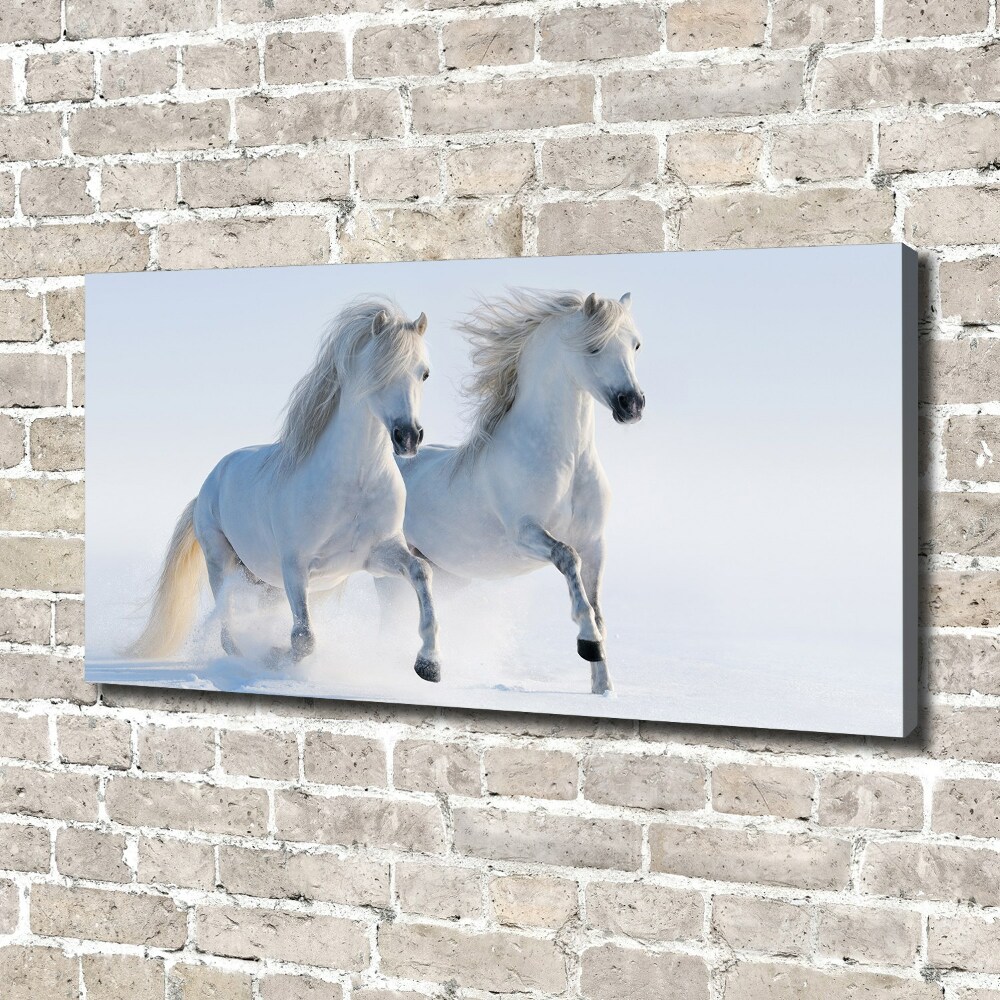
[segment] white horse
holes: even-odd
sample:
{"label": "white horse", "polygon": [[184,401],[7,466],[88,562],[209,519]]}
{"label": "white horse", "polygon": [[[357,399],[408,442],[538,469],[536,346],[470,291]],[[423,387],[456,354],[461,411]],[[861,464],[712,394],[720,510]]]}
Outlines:
{"label": "white horse", "polygon": [[410,324],[394,305],[383,299],[360,299],[348,305],[331,323],[312,370],[295,386],[278,443],[234,451],[219,462],[178,521],[165,560],[148,625],[128,653],[143,658],[164,657],[179,646],[192,627],[205,565],[221,619],[221,642],[228,655],[240,655],[232,634],[228,577],[240,568],[253,580],[284,590],[292,611],[291,655],[297,662],[315,648],[308,603],[309,592],[334,590],[356,571],[408,578],[419,599],[421,649],[414,668],[421,677],[434,681],[440,676],[436,622],[427,563],[409,551],[402,532],[405,500],[404,482],[392,455],[414,455],[423,433],[417,417],[423,382],[430,374],[425,343],[426,315]]}
{"label": "white horse", "polygon": [[[462,325],[472,344],[476,371],[468,391],[477,409],[472,433],[461,447],[423,446],[414,458],[398,461],[408,488],[404,532],[410,545],[434,565],[459,578],[500,578],[523,574],[551,562],[564,576],[569,586],[573,618],[578,626],[577,654],[591,663],[592,692],[606,695],[612,688],[602,643],[606,633],[600,610],[599,593],[605,554],[604,529],[611,492],[595,446],[595,400],[609,409],[618,423],[639,421],[646,400],[636,381],[634,357],[640,346],[627,293],[618,301],[574,293],[548,293],[519,290],[500,300],[485,302]],[[378,585],[382,598],[390,608],[395,595],[390,587]]]}

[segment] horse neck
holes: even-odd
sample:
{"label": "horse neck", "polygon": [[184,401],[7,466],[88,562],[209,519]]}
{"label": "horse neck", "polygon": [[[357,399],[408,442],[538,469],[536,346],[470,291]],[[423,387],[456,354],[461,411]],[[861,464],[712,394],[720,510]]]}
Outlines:
{"label": "horse neck", "polygon": [[390,439],[383,425],[375,416],[361,394],[343,390],[330,420],[318,439],[314,455],[317,461],[329,463],[335,472],[342,473],[349,469],[362,467],[380,460],[391,461],[392,452]]}
{"label": "horse neck", "polygon": [[551,449],[559,453],[578,454],[590,446],[594,436],[594,407],[591,395],[580,389],[571,377],[566,364],[566,347],[561,338],[558,322],[551,322],[536,332],[523,350],[518,366],[518,382],[515,400],[505,420],[521,424],[520,433],[530,433],[534,440],[545,443]]}

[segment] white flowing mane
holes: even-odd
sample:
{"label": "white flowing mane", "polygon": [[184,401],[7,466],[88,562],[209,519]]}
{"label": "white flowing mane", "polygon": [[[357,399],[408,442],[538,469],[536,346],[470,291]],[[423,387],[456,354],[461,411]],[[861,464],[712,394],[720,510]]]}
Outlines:
{"label": "white flowing mane", "polygon": [[628,313],[627,308],[614,299],[600,299],[598,308],[591,317],[582,315],[587,296],[577,291],[551,291],[528,289],[510,289],[506,297],[482,301],[458,326],[472,347],[471,358],[475,371],[464,387],[464,393],[474,413],[469,438],[459,447],[458,464],[474,461],[488,444],[513,404],[517,393],[519,361],[527,343],[542,322],[552,317],[582,313],[575,346],[586,351],[598,350],[609,342]]}
{"label": "white flowing mane", "polygon": [[[397,305],[387,298],[366,295],[349,302],[329,324],[319,347],[316,360],[311,370],[296,384],[286,405],[284,422],[279,437],[279,460],[287,471],[296,467],[310,455],[323,431],[332,419],[345,385],[357,379],[366,379],[373,390],[383,387],[407,369],[413,363],[417,334]],[[376,347],[365,370],[358,370],[357,357],[373,337]],[[381,324],[375,336],[376,320]]]}

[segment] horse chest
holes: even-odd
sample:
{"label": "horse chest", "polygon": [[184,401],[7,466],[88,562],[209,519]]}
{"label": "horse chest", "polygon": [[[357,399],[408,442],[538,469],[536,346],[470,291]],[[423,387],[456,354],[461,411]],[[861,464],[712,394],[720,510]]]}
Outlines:
{"label": "horse chest", "polygon": [[531,512],[551,529],[567,525],[574,517],[575,498],[580,494],[581,479],[587,475],[578,462],[564,457],[558,462],[554,462],[546,468],[522,465],[517,474],[512,476],[508,484],[508,502],[512,508],[524,508],[526,513]]}
{"label": "horse chest", "polygon": [[351,566],[362,567],[373,546],[401,530],[404,506],[403,496],[390,484],[363,484],[348,491],[350,497],[331,498],[330,515],[320,533],[319,545],[313,563],[317,570],[333,564],[346,563]]}
{"label": "horse chest", "polygon": [[544,519],[548,530],[558,538],[564,538],[576,525],[582,515],[586,516],[588,511],[581,511],[580,497],[588,490],[582,476],[575,475],[552,497],[552,505]]}

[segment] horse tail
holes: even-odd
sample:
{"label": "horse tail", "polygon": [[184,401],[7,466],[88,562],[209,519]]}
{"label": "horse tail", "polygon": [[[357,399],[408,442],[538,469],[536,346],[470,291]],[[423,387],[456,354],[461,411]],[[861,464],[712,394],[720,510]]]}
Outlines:
{"label": "horse tail", "polygon": [[194,532],[194,512],[196,500],[192,500],[183,511],[174,529],[153,598],[153,607],[143,633],[127,648],[126,655],[146,659],[164,657],[175,651],[191,631],[196,615],[198,598],[206,570],[203,554]]}

